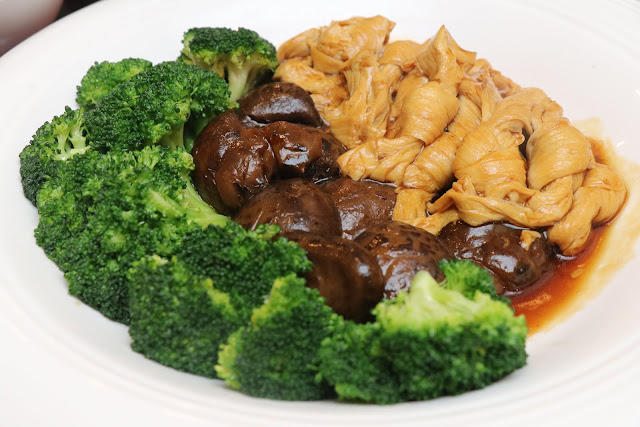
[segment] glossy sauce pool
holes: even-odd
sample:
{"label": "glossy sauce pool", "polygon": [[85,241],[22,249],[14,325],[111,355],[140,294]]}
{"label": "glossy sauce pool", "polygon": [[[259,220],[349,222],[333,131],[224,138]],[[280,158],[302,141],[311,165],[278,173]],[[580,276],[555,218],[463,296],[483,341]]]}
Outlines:
{"label": "glossy sauce pool", "polygon": [[613,156],[613,151],[600,147],[596,152],[624,178],[628,188],[627,200],[619,215],[609,225],[598,227],[593,229],[586,249],[575,258],[561,263],[544,278],[531,288],[519,294],[509,296],[516,313],[524,315],[530,330],[530,335],[550,329],[567,318],[595,298],[602,289],[608,285],[619,270],[637,256],[635,248],[636,241],[640,239],[640,220],[636,212],[640,212],[640,166],[629,160]]}
{"label": "glossy sauce pool", "polygon": [[523,313],[530,331],[530,335],[540,331],[565,312],[569,310],[575,300],[581,296],[589,276],[589,266],[596,265],[607,234],[608,225],[593,229],[585,250],[575,257],[568,260],[562,261],[535,285],[521,293],[509,296],[517,316]]}
{"label": "glossy sauce pool", "polygon": [[611,143],[603,139],[604,132],[599,119],[571,122],[586,135],[597,139],[591,141],[594,152],[599,161],[613,167],[627,184],[627,199],[621,211],[611,224],[593,229],[585,250],[575,258],[561,263],[546,276],[531,288],[519,294],[509,296],[516,313],[524,315],[530,330],[530,335],[550,329],[567,318],[595,298],[602,289],[608,285],[620,269],[636,257],[636,241],[640,239],[640,220],[636,212],[640,212],[640,166],[632,161],[618,156]]}

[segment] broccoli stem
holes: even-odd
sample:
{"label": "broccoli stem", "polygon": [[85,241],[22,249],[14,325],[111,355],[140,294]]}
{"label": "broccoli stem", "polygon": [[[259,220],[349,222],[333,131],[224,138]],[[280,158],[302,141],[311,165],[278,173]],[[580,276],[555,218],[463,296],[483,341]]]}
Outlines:
{"label": "broccoli stem", "polygon": [[76,154],[82,154],[89,148],[86,142],[86,137],[82,128],[75,126],[71,128],[66,124],[63,126],[59,126],[57,130],[61,133],[58,138],[58,153],[56,157],[57,160],[65,161]]}
{"label": "broccoli stem", "polygon": [[203,201],[190,181],[184,191],[185,198],[182,203],[183,207],[186,209],[187,217],[200,225],[204,228],[210,225],[223,226],[227,224],[230,220],[228,217],[217,213],[213,208]]}
{"label": "broccoli stem", "polygon": [[171,130],[170,132],[163,136],[159,142],[159,145],[167,147],[174,149],[179,149],[177,148],[185,149],[184,140],[184,124],[183,124]]}
{"label": "broccoli stem", "polygon": [[229,89],[231,93],[230,97],[230,101],[233,102],[240,98],[244,93],[247,87],[247,80],[252,69],[248,64],[244,64],[241,66],[237,66],[233,64],[229,64],[227,70],[227,74]]}
{"label": "broccoli stem", "polygon": [[183,197],[179,203],[163,194],[154,190],[150,190],[148,194],[148,200],[150,205],[165,216],[170,218],[174,218],[185,215],[188,220],[196,223],[204,228],[210,225],[223,226],[228,223],[229,218],[218,213],[201,199],[192,184],[189,181],[182,193]]}

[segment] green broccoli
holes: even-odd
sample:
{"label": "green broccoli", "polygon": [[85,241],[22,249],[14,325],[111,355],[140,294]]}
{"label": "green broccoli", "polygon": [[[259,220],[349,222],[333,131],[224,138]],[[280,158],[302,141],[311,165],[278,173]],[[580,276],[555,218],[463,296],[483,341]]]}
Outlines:
{"label": "green broccoli", "polygon": [[372,323],[358,324],[340,317],[335,323],[328,338],[324,340],[318,352],[319,368],[319,377],[333,386],[337,395],[341,400],[373,402],[380,404],[387,404],[396,403],[406,400],[401,394],[399,379],[392,370],[390,355],[385,354],[381,344],[381,325],[376,322]]}
{"label": "green broccoli", "polygon": [[137,74],[129,80],[121,84],[100,100],[96,107],[85,112],[86,127],[95,148],[103,152],[113,150],[138,150],[146,146],[157,144],[190,150],[196,136],[209,120],[229,108],[229,95],[227,83],[213,72],[179,62],[163,62]]}
{"label": "green broccoli", "polygon": [[183,47],[179,60],[189,64],[193,64],[216,73],[227,80],[231,93],[231,100],[235,101],[259,84],[266,78],[271,76],[278,64],[275,46],[259,36],[256,32],[243,28],[236,30],[221,27],[213,28],[203,27],[205,28],[192,28],[185,33],[183,39]]}
{"label": "green broccoli", "polygon": [[217,359],[218,347],[233,332],[243,324],[230,302],[230,295],[215,288],[212,280],[194,273],[176,258],[164,259],[154,254],[134,263],[128,274],[130,297],[129,303],[131,320],[129,328],[132,349],[164,365],[183,371],[207,377],[215,377],[214,365]]}
{"label": "green broccoli", "polygon": [[321,342],[330,334],[332,317],[336,316],[330,307],[324,304],[324,300],[316,289],[306,288],[305,280],[291,275],[276,280],[266,303],[252,312],[251,324],[236,331],[221,348],[216,369],[220,377],[226,380],[229,386],[252,396],[284,400],[315,400],[325,398],[331,395],[331,388],[317,377],[317,356]]}
{"label": "green broccoli", "polygon": [[443,259],[438,264],[439,269],[444,273],[446,278],[440,285],[448,289],[456,290],[460,292],[469,299],[473,299],[476,291],[482,292],[491,296],[491,298],[505,303],[510,305],[510,300],[506,297],[497,295],[494,284],[493,278],[488,270],[479,267],[470,260],[449,260]]}
{"label": "green broccoli", "polygon": [[[374,324],[357,325],[347,321],[335,328],[335,332],[324,341],[319,353],[321,377],[334,386],[340,398],[362,400],[385,404],[411,400],[424,400],[446,395],[453,395],[486,386],[526,364],[525,340],[528,331],[523,316],[515,317],[510,306],[477,289],[478,275],[483,275],[481,268],[461,261],[451,261],[444,270],[447,280],[456,281],[462,277],[465,283],[457,282],[454,289],[448,289],[440,285],[426,272],[417,273],[408,292],[402,292],[393,300],[384,300],[373,310],[377,320]],[[472,287],[474,291],[471,298],[463,296]],[[375,382],[370,376],[376,372]],[[476,275],[470,273],[476,268]]]}
{"label": "green broccoli", "polygon": [[171,259],[165,259],[155,255],[134,264],[128,275],[130,291],[130,333],[134,350],[160,363],[185,371],[213,377],[219,344],[223,343],[229,334],[248,322],[253,309],[263,304],[276,278],[292,273],[302,274],[312,268],[304,251],[296,244],[281,238],[274,239],[277,227],[261,227],[255,231],[247,231],[235,223],[229,223],[223,227],[213,226],[186,232],[179,246],[173,247]]}
{"label": "green broccoli", "polygon": [[66,107],[64,114],[55,117],[49,122],[44,123],[36,132],[29,144],[20,152],[20,170],[21,180],[25,197],[35,205],[37,204],[37,194],[48,178],[57,174],[59,164],[78,154],[85,153],[89,148],[85,123],[82,109],[76,110]]}
{"label": "green broccoli", "polygon": [[152,63],[146,60],[137,58],[128,58],[115,62],[104,61],[99,63],[95,62],[89,69],[77,87],[77,93],[76,102],[82,107],[88,109],[94,107],[97,102],[121,84],[129,80],[137,74],[152,67]]}
{"label": "green broccoli", "polygon": [[212,224],[222,225],[229,219],[218,214],[199,198],[190,181],[190,173],[194,168],[191,156],[185,151],[156,146],[133,152],[116,151],[103,154],[93,150],[75,156],[60,165],[57,175],[46,182],[38,194],[37,198],[40,221],[35,231],[36,241],[64,273],[69,285],[69,292],[113,320],[125,323],[129,321],[128,291],[126,273],[129,267],[143,256],[155,254],[162,256],[169,256],[181,242],[185,233]]}
{"label": "green broccoli", "polygon": [[82,108],[76,110],[66,107],[64,114],[55,117],[37,130],[30,143],[20,154],[20,173],[25,196],[36,206],[38,192],[46,180],[57,174],[60,163],[79,153],[83,153],[90,148],[103,152],[111,150],[136,150],[148,145],[157,144],[190,150],[197,134],[212,117],[226,110],[229,105],[228,97],[229,93],[226,83],[214,73],[176,62],[167,62],[146,69],[120,85],[101,99],[99,105],[88,111]]}
{"label": "green broccoli", "polygon": [[246,231],[238,224],[231,222],[224,227],[209,227],[203,230],[196,230],[185,234],[182,244],[176,256],[192,269],[212,279],[217,288],[229,294],[233,305],[242,319],[249,319],[254,308],[262,305],[272,286],[275,279],[290,273],[304,274],[312,269],[312,263],[307,259],[305,251],[296,243],[282,238],[276,238],[280,227],[260,225],[255,231]]}

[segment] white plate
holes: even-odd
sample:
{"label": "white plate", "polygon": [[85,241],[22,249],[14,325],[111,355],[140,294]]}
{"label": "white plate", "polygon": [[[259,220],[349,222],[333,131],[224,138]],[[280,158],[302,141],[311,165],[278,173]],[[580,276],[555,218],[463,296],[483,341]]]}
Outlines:
{"label": "white plate", "polygon": [[76,84],[93,61],[143,57],[156,62],[177,57],[183,32],[192,26],[249,26],[277,44],[305,29],[356,15],[382,14],[397,22],[393,37],[425,40],[444,23],[463,48],[475,51],[520,84],[541,87],[562,105],[571,119],[599,117],[622,156],[640,162],[637,127],[640,116],[640,5],[633,2],[508,3],[504,1],[422,3],[417,1],[375,3],[371,1],[259,2],[232,1],[219,5],[207,0],[155,1],[104,0],[53,24],[0,58],[0,114],[2,150],[0,161],[0,417],[2,425],[199,425],[214,424],[333,425],[342,424],[535,425],[573,422],[615,425],[640,425],[637,398],[640,394],[640,293],[636,254],[585,308],[548,332],[537,334],[528,342],[529,366],[486,389],[456,397],[384,407],[329,402],[292,403],[253,399],[227,389],[222,383],[176,372],[149,361],[129,349],[126,327],[109,321],[68,295],[61,274],[34,243],[33,230],[37,223],[37,212],[22,195],[18,172],[18,154],[40,124],[74,103]]}

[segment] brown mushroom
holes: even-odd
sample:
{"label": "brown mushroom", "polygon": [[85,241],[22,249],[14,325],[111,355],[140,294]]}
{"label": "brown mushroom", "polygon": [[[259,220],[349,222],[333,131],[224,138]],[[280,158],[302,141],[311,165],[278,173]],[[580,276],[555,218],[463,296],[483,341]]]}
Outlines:
{"label": "brown mushroom", "polygon": [[324,123],[316,109],[313,101],[308,93],[302,88],[294,83],[280,82],[272,82],[257,87],[238,100],[240,118],[249,126],[257,126],[278,121],[284,121],[318,127],[324,127]]}
{"label": "brown mushroom", "polygon": [[235,217],[235,221],[248,229],[254,229],[259,224],[273,224],[281,227],[281,234],[286,235],[295,231],[303,231],[326,235],[341,236],[340,217],[330,197],[320,190],[317,185],[299,178],[289,180],[277,181],[268,186],[245,204]]}
{"label": "brown mushroom", "polygon": [[314,182],[339,175],[337,159],[345,150],[344,146],[328,132],[309,126],[279,121],[262,127],[246,127],[236,112],[231,109],[211,121],[197,137],[191,152],[194,158],[195,169],[193,175],[194,185],[203,199],[221,213],[230,214],[237,211],[246,201],[256,194],[274,178],[303,177]]}
{"label": "brown mushroom", "polygon": [[287,237],[297,242],[307,252],[307,256],[314,265],[313,269],[306,277],[308,287],[318,289],[319,293],[325,298],[327,304],[337,313],[349,319],[359,322],[371,320],[371,309],[382,299],[384,286],[383,276],[375,259],[370,253],[361,246],[352,241],[340,237],[298,232],[292,233]]}
{"label": "brown mushroom", "polygon": [[474,227],[462,222],[458,222],[448,225],[441,230],[439,236],[452,251],[456,258],[469,259],[486,268],[493,274],[496,288],[500,294],[504,291],[517,292],[529,286],[535,282],[545,273],[553,268],[556,257],[552,247],[544,237],[537,238],[525,249],[521,243],[521,237],[522,229],[505,224],[495,223]]}
{"label": "brown mushroom", "polygon": [[267,125],[263,129],[275,155],[279,177],[303,177],[314,182],[339,175],[339,168],[337,162],[337,158],[346,151],[345,147],[331,134],[322,130],[309,126],[281,121]]}
{"label": "brown mushroom", "polygon": [[322,189],[331,197],[340,214],[343,233],[343,237],[353,239],[365,230],[379,223],[391,221],[392,214],[396,199],[395,186],[390,185],[371,180],[365,180],[355,181],[347,177],[343,177],[333,180],[329,180],[320,184]]}
{"label": "brown mushroom", "polygon": [[194,184],[198,192],[204,200],[220,212],[229,213],[239,208],[252,196],[266,186],[276,169],[276,161],[272,150],[263,132],[259,129],[245,129],[235,111],[228,111],[210,122],[197,137],[192,151],[195,167],[193,175]]}
{"label": "brown mushroom", "polygon": [[410,225],[398,222],[386,222],[371,227],[358,236],[354,241],[360,244],[375,256],[385,279],[384,298],[394,298],[400,290],[408,290],[413,278],[418,271],[426,270],[438,281],[444,280],[444,275],[437,267],[439,260],[451,258],[452,254],[438,237],[423,230]]}

